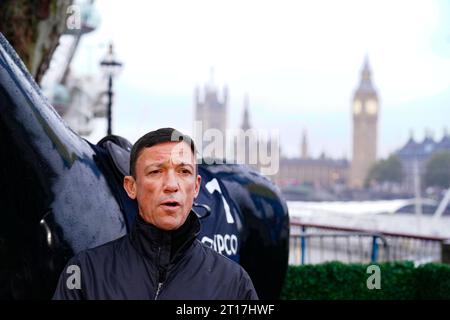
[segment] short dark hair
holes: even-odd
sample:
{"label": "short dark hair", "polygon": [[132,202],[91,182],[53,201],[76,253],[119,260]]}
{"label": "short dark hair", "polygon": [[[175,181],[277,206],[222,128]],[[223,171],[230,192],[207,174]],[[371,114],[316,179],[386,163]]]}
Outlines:
{"label": "short dark hair", "polygon": [[[130,173],[133,178],[136,178],[135,174],[135,170],[136,162],[140,154],[144,148],[148,148],[161,143],[168,142],[179,142],[183,141],[187,143],[190,147],[195,159],[196,154],[196,150],[194,142],[190,137],[173,128],[161,128],[154,131],[149,132],[137,140],[133,146],[131,150],[130,157]],[[195,168],[195,172],[197,172],[197,168]]]}

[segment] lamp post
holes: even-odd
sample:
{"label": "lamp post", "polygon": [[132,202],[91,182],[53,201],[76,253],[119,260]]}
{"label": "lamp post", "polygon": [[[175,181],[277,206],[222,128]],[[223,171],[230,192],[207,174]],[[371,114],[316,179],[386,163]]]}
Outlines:
{"label": "lamp post", "polygon": [[100,63],[101,68],[104,74],[108,79],[108,89],[107,93],[108,97],[107,108],[107,122],[108,120],[107,129],[107,135],[112,135],[112,106],[113,90],[112,92],[113,84],[113,78],[119,73],[122,68],[122,63],[116,60],[113,48],[113,44],[111,42],[109,46],[108,52],[104,58]]}

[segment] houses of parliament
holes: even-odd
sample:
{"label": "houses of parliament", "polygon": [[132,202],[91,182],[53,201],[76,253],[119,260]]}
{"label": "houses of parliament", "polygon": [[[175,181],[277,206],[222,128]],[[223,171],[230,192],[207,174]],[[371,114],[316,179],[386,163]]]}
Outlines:
{"label": "houses of parliament", "polygon": [[[339,185],[356,189],[360,189],[364,187],[366,177],[371,167],[375,163],[377,156],[378,115],[380,111],[378,95],[372,83],[371,70],[367,57],[361,70],[360,81],[353,95],[351,108],[352,120],[352,160],[342,159],[332,159],[323,154],[317,158],[311,157],[309,153],[307,133],[304,129],[299,145],[300,157],[294,158],[280,157],[279,168],[276,174],[268,177],[281,187],[307,185],[317,189],[327,189]],[[198,86],[195,91],[195,120],[202,122],[202,130],[217,129],[223,133],[227,130],[228,88],[224,87],[219,93],[219,89],[210,83],[204,86],[202,91]],[[240,128],[243,132],[251,129],[249,100],[247,95],[244,99],[243,118]],[[257,150],[250,150],[246,147],[245,160],[251,159],[249,152],[257,152]],[[245,162],[258,169],[259,164]],[[268,140],[263,143],[272,144],[276,142]],[[208,144],[202,143],[203,148]]]}

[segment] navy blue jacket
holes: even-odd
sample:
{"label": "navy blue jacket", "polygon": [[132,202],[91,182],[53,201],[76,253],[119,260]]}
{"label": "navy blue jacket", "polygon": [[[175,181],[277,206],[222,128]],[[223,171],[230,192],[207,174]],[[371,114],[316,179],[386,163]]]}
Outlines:
{"label": "navy blue jacket", "polygon": [[237,263],[209,248],[196,239],[200,229],[200,223],[195,213],[191,211],[185,223],[178,229],[174,231],[163,231],[146,222],[138,215],[130,233],[116,240],[95,248],[83,251],[70,260],[61,274],[53,299],[160,299],[213,300],[258,299],[254,286],[246,271]]}

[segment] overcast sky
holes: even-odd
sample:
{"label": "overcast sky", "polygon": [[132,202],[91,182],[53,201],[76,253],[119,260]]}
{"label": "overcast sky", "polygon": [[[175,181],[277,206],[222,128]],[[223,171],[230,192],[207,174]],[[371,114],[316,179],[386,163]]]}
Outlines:
{"label": "overcast sky", "polygon": [[[194,112],[194,90],[196,85],[202,85],[210,79],[210,68],[214,66],[214,80],[219,87],[226,84],[230,95],[228,121],[229,128],[238,128],[242,120],[244,94],[249,94],[251,126],[260,129],[279,129],[283,152],[289,156],[298,156],[303,128],[307,130],[310,153],[317,157],[322,151],[334,157],[351,156],[351,101],[359,80],[364,57],[368,53],[373,76],[373,82],[379,93],[381,112],[379,122],[379,157],[384,157],[404,144],[413,129],[417,139],[422,140],[426,129],[432,130],[436,139],[440,139],[444,128],[450,121],[450,6],[447,1],[404,1],[400,0],[390,1],[288,1],[210,0],[200,1],[96,0],[96,6],[101,17],[101,24],[96,31],[84,37],[74,61],[75,71],[79,74],[98,73],[98,63],[110,39],[114,42],[118,57],[124,62],[124,69],[115,84],[116,95],[113,123],[114,133],[123,135],[133,142],[144,133],[162,126],[173,126],[192,135]],[[106,122],[103,118],[90,138],[94,142],[104,135]]]}

